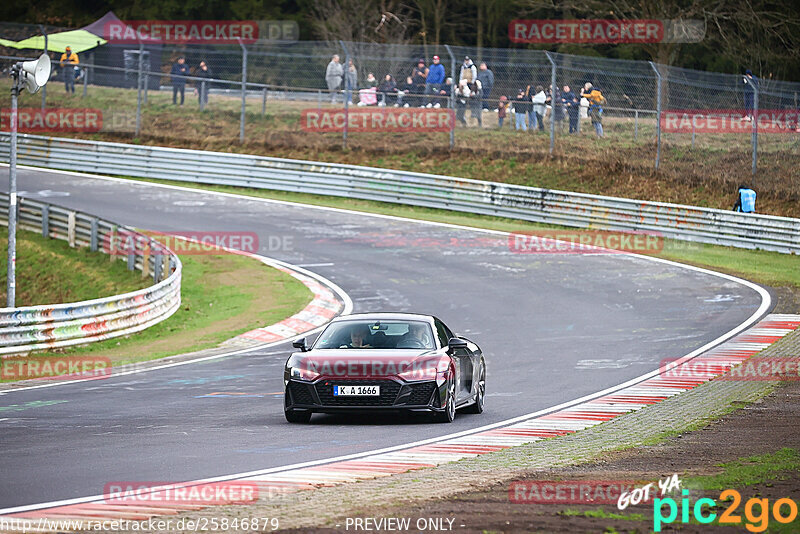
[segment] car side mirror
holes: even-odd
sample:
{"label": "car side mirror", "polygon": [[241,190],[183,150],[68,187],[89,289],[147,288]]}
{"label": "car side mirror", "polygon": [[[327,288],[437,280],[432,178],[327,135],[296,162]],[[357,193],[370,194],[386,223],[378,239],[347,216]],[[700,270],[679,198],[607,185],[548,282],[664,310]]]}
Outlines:
{"label": "car side mirror", "polygon": [[448,348],[450,352],[454,352],[460,349],[467,349],[467,343],[465,340],[455,337],[449,339],[448,344]]}
{"label": "car side mirror", "polygon": [[299,349],[303,352],[307,351],[306,339],[305,337],[297,340],[292,343],[292,347],[295,348]]}

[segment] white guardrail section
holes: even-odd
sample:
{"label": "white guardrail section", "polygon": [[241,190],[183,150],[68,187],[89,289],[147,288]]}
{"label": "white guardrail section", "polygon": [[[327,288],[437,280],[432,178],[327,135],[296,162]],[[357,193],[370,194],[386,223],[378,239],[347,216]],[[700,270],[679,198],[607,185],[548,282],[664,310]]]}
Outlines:
{"label": "white guardrail section", "polygon": [[[126,261],[129,270],[140,270],[143,276],[153,277],[154,285],[134,292],[81,302],[13,308],[0,308],[0,357],[93,342],[138,332],[170,317],[180,306],[181,271],[182,265],[177,255],[150,237],[93,216],[25,198],[19,198],[18,228],[34,231],[44,236],[68,241],[71,246],[87,246],[96,251],[115,252],[109,259],[119,258]],[[0,224],[8,226],[8,193],[0,193]],[[24,263],[18,266],[24,270]]]}
{"label": "white guardrail section", "polygon": [[[356,198],[498,216],[570,227],[656,232],[670,238],[746,248],[792,253],[800,253],[800,219],[754,214],[745,214],[723,210],[601,196],[394,170],[244,155],[26,135],[19,136],[19,162],[27,165],[104,174],[256,188]],[[7,133],[0,136],[0,154],[7,159],[9,143]]]}

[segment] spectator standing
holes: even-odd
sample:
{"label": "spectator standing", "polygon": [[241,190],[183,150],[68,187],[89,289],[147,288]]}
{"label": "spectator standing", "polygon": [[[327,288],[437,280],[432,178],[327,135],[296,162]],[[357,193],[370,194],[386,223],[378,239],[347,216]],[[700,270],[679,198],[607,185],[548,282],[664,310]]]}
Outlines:
{"label": "spectator standing", "polygon": [[352,59],[349,59],[347,70],[344,74],[345,84],[345,97],[349,105],[353,105],[352,95],[353,91],[358,89],[358,73],[356,68]]}
{"label": "spectator standing", "polygon": [[460,69],[459,78],[459,82],[466,79],[469,83],[477,80],[477,69],[472,61],[469,56],[465,56],[464,62]]}
{"label": "spectator standing", "polygon": [[455,90],[455,97],[456,119],[466,127],[467,123],[465,117],[466,110],[468,105],[468,101],[471,94],[471,91],[469,87],[469,82],[466,80],[461,80]]}
{"label": "spectator standing", "polygon": [[498,128],[502,129],[504,121],[507,115],[508,102],[507,97],[503,95],[500,98],[498,104]]}
{"label": "spectator standing", "polygon": [[482,96],[483,94],[481,82],[477,79],[473,82],[469,83],[470,94],[468,100],[472,118],[476,119],[479,127],[482,127]]}
{"label": "spectator standing", "polygon": [[60,62],[60,66],[63,72],[66,92],[74,94],[75,91],[74,84],[76,76],[76,70],[79,63],[79,59],[77,54],[73,52],[70,46],[67,46],[64,53],[61,55]]}
{"label": "spectator standing", "polygon": [[186,78],[190,73],[189,68],[185,61],[185,57],[179,57],[176,62],[172,65],[170,73],[173,87],[173,105],[177,104],[177,94],[180,93],[180,105],[184,105],[185,92]]}
{"label": "spectator standing", "polygon": [[546,94],[542,86],[536,86],[536,92],[532,99],[534,112],[538,125],[539,131],[544,131],[544,122],[543,118],[546,111]]}
{"label": "spectator standing", "polygon": [[737,194],[737,200],[734,206],[733,210],[737,212],[754,213],[755,211],[756,192],[752,189],[745,185],[740,185]]}
{"label": "spectator standing", "polygon": [[213,77],[211,72],[206,62],[202,60],[195,72],[194,76],[201,79],[197,81],[197,90],[199,106],[202,110],[208,103],[208,98],[210,82],[209,80]]}
{"label": "spectator standing", "polygon": [[419,96],[414,96],[414,102],[411,102],[412,105],[416,105],[420,107],[424,107],[424,99],[423,95],[425,91],[429,69],[425,65],[424,59],[420,58],[416,65],[412,71],[412,78],[413,86],[412,93]]}
{"label": "spectator standing", "polygon": [[433,62],[428,70],[426,78],[425,94],[428,96],[427,107],[434,107],[438,108],[441,107],[441,103],[439,99],[441,89],[445,81],[446,75],[444,67],[440,62],[440,57],[436,54],[433,58]]}
{"label": "spectator standing", "polygon": [[525,90],[524,97],[530,105],[526,106],[528,117],[528,125],[530,130],[532,131],[536,129],[538,125],[538,121],[532,103],[533,98],[535,94],[535,87],[532,85],[528,85]]}
{"label": "spectator standing", "polygon": [[758,78],[754,76],[749,68],[743,77],[744,89],[744,93],[745,115],[747,119],[751,121],[753,120],[754,106],[754,92],[753,84],[757,90],[758,86]]}
{"label": "spectator standing", "polygon": [[483,95],[482,98],[482,109],[485,111],[489,111],[488,106],[488,100],[494,85],[495,80],[494,73],[490,70],[485,62],[481,62],[479,68],[477,75],[477,79],[481,82]]}
{"label": "spectator standing", "polygon": [[[450,107],[449,103],[452,93],[451,94],[452,86],[452,77],[447,77],[444,83],[439,91],[439,100],[438,104],[442,104],[445,107]],[[434,107],[440,107],[435,104]]]}
{"label": "spectator standing", "polygon": [[515,120],[515,129],[518,130],[527,131],[527,117],[532,106],[530,98],[526,97],[526,89],[520,89],[517,94],[514,104]]}
{"label": "spectator standing", "polygon": [[584,89],[581,93],[581,97],[586,98],[589,103],[588,114],[595,129],[596,135],[601,138],[605,135],[603,133],[602,122],[603,104],[605,103],[605,99],[602,95],[601,91],[593,87],[592,83],[588,82],[584,85]]}
{"label": "spectator standing", "polygon": [[336,93],[341,85],[344,72],[342,64],[341,65],[339,55],[333,55],[331,60],[327,66],[325,77],[327,86],[331,96],[331,104],[335,103],[336,99]]}
{"label": "spectator standing", "polygon": [[379,106],[387,106],[392,104],[392,99],[394,102],[394,106],[397,106],[398,99],[396,94],[398,89],[395,81],[390,74],[386,74],[385,77],[378,86],[377,89],[380,96]]}
{"label": "spectator standing", "polygon": [[566,109],[569,120],[569,133],[573,134],[578,132],[578,124],[580,107],[578,97],[571,91],[570,86],[566,85],[563,87],[562,100],[565,109]]}

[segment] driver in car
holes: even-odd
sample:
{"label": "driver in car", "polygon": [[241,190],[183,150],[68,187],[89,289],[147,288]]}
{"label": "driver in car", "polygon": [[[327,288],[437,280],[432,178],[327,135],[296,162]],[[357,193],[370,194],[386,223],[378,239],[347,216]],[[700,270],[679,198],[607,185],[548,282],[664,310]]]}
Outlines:
{"label": "driver in car", "polygon": [[350,333],[351,342],[344,347],[349,348],[372,348],[372,346],[365,343],[365,339],[369,336],[369,328],[365,325],[358,325],[353,327]]}
{"label": "driver in car", "polygon": [[398,348],[424,348],[430,346],[428,333],[426,325],[413,323],[409,325],[408,332],[402,336],[402,338],[398,344]]}

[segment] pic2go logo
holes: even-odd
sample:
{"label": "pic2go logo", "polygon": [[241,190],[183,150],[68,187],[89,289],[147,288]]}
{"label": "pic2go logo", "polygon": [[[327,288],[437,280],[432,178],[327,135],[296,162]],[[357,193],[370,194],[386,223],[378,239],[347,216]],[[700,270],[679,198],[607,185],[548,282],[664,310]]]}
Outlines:
{"label": "pic2go logo", "polygon": [[[681,523],[687,524],[690,519],[690,510],[696,521],[702,524],[708,524],[714,522],[717,518],[717,514],[711,510],[717,506],[716,500],[709,498],[700,498],[691,506],[688,497],[690,491],[683,489],[680,509]],[[746,519],[745,527],[748,531],[756,533],[764,532],[768,528],[770,519],[770,504],[768,498],[749,498],[745,504],[744,513]],[[675,522],[680,508],[673,498],[655,498],[653,502],[654,511],[653,522],[655,532],[661,532],[663,525]],[[740,493],[732,488],[720,492],[719,501],[731,500],[726,509],[719,516],[718,523],[722,525],[733,524],[737,525],[742,524],[742,516],[734,514],[742,501]],[[790,498],[781,498],[774,502],[771,509],[773,520],[786,525],[796,519],[798,514],[797,503]],[[663,515],[667,508],[667,516]]]}

